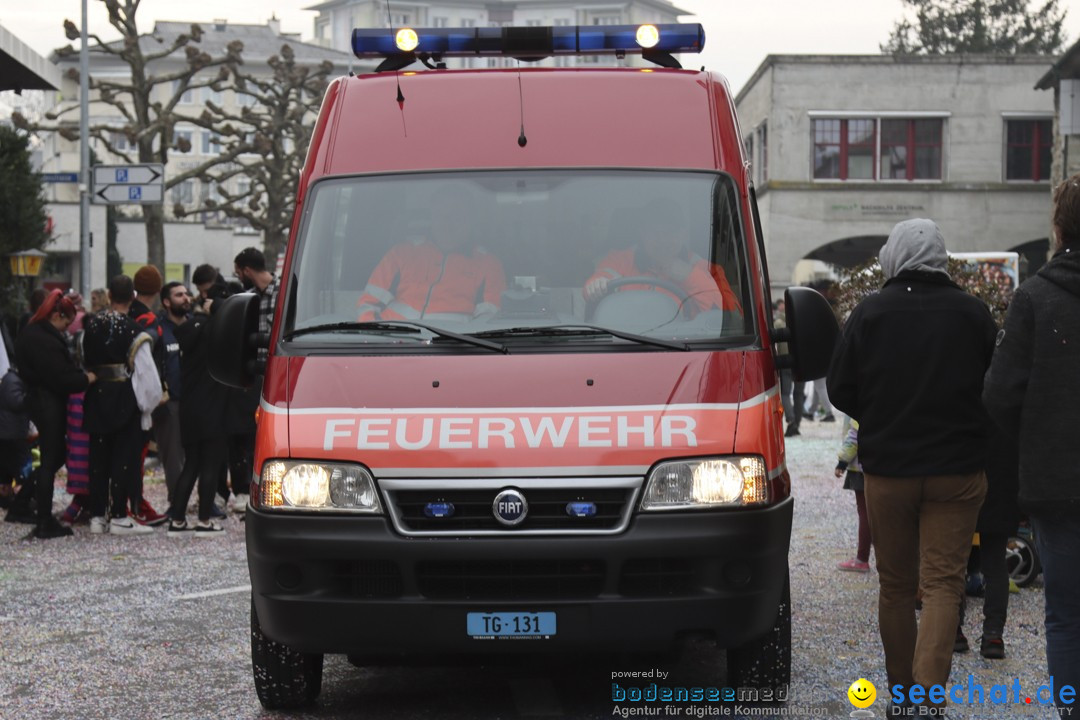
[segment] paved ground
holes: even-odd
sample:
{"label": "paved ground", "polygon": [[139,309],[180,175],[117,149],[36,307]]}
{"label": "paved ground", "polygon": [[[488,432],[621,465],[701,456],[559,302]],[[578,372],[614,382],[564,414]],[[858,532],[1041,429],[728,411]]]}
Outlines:
{"label": "paved ground", "polygon": [[[248,595],[242,524],[230,518],[225,538],[169,539],[161,529],[146,539],[90,535],[83,525],[73,538],[46,542],[25,540],[27,526],[0,523],[0,718],[26,720],[41,718],[178,719],[279,717],[262,711],[252,688],[248,639]],[[880,699],[885,681],[876,625],[876,577],[838,573],[835,564],[853,554],[856,522],[853,497],[832,474],[840,425],[807,423],[803,435],[788,442],[797,505],[791,557],[794,622],[794,683],[787,716],[847,717],[853,709],[846,699],[847,686],[861,676],[877,685]],[[428,718],[613,717],[610,689],[611,672],[649,668],[653,660],[620,658],[569,662],[500,663],[496,666],[437,666],[369,670],[353,668],[342,657],[329,657],[318,707],[295,718]],[[969,674],[988,691],[994,683],[1011,685],[1016,677],[1028,693],[1046,681],[1040,585],[1012,594],[1006,638],[1009,656],[1004,661],[988,661],[973,653],[956,656],[952,680],[965,683]],[[1052,718],[1047,708],[990,705],[978,709],[953,707],[950,718]],[[674,709],[661,717],[734,717],[721,705]],[[710,657],[696,664],[665,667],[688,684],[701,679]],[[968,635],[977,638],[982,601],[975,599],[969,612]],[[151,479],[147,493],[154,504],[163,506],[161,481]],[[871,709],[881,718],[885,703],[881,698]]]}

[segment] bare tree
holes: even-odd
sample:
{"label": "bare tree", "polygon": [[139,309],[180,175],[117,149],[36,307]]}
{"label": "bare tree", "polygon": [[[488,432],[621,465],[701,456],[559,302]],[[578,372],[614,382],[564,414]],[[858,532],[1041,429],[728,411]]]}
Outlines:
{"label": "bare tree", "polygon": [[[202,169],[196,174],[203,183],[216,185],[221,200],[207,199],[204,207],[246,221],[263,235],[265,255],[272,265],[285,244],[291,223],[298,180],[306,155],[314,117],[334,67],[328,60],[312,67],[298,65],[292,47],[285,43],[278,54],[266,61],[273,73],[261,76],[232,67],[234,91],[250,98],[248,105],[231,112],[210,102],[199,121],[218,133],[224,157],[235,158],[235,162]],[[182,218],[186,209],[178,203],[173,213]]]}
{"label": "bare tree", "polygon": [[[110,23],[122,36],[118,41],[106,42],[93,33],[89,37],[92,51],[120,61],[130,69],[130,78],[89,77],[90,90],[97,93],[96,101],[107,104],[124,118],[124,125],[93,123],[88,133],[113,155],[128,163],[166,163],[170,148],[184,153],[190,150],[190,141],[175,135],[175,126],[180,121],[206,126],[201,118],[188,118],[177,112],[176,107],[186,92],[205,87],[221,90],[227,87],[230,78],[241,63],[242,42],[232,41],[222,57],[212,57],[198,46],[204,33],[198,24],[191,24],[190,31],[171,37],[140,35],[135,17],[142,0],[101,0],[107,9]],[[141,205],[146,231],[148,261],[164,270],[165,261],[163,205]],[[63,118],[77,111],[79,105],[75,104],[46,115],[47,123],[31,123],[16,113],[12,121],[19,127],[36,131],[55,131],[68,140],[79,140],[79,126]],[[198,176],[214,165],[230,162],[236,156],[227,151],[185,172],[168,175],[164,182],[166,190],[190,178]],[[64,26],[68,40],[78,40],[81,34],[73,22],[65,19]],[[182,50],[185,62],[177,69],[168,70],[168,59]],[[78,52],[69,44],[57,52],[63,57]],[[134,151],[118,146],[118,136],[122,136]],[[73,80],[79,80],[79,71],[73,68],[66,75]]]}
{"label": "bare tree", "polygon": [[1028,0],[902,0],[903,4],[914,13],[914,20],[904,17],[897,21],[888,41],[880,46],[883,52],[895,54],[985,53],[990,54],[1053,54],[1061,51],[1065,38],[1062,25],[1067,12],[1059,9],[1058,0],[1046,0],[1040,8],[1030,9]]}

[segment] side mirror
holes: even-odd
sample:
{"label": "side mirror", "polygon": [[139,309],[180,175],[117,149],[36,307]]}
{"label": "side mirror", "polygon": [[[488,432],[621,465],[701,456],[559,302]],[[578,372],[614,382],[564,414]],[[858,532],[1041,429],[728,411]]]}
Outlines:
{"label": "side mirror", "polygon": [[789,365],[793,372],[794,380],[800,382],[813,380],[824,377],[827,373],[839,332],[838,324],[832,308],[824,296],[815,290],[805,287],[790,287],[785,292],[786,334],[790,355]]}
{"label": "side mirror", "polygon": [[213,307],[213,317],[207,328],[209,347],[213,348],[208,359],[209,372],[214,379],[226,385],[241,388],[249,387],[254,381],[257,374],[257,342],[259,299],[255,293],[241,293],[219,301],[221,305]]}

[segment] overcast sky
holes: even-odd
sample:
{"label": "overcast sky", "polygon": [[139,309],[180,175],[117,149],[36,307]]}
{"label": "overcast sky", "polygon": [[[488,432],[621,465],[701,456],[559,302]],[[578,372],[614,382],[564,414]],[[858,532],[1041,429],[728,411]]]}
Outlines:
{"label": "overcast sky", "polygon": [[[677,0],[676,6],[694,13],[706,29],[706,51],[699,60],[684,56],[683,61],[689,68],[703,65],[726,75],[734,91],[738,91],[768,54],[816,53],[820,54],[879,53],[879,44],[886,40],[895,21],[902,15],[902,0],[740,0]],[[208,22],[221,16],[238,23],[264,23],[273,12],[281,19],[284,31],[297,32],[305,39],[311,37],[314,13],[301,9],[316,2],[312,0],[143,0],[139,13],[140,28],[150,31],[154,20]],[[52,49],[67,44],[62,26],[65,17],[80,23],[81,0],[1,0],[0,24],[40,54],[47,55]],[[1069,12],[1066,20],[1067,46],[1080,39],[1080,0],[1059,0],[1059,4]],[[102,33],[105,39],[114,39],[103,4],[98,0],[89,0],[91,32]],[[1043,0],[1032,0],[1032,5],[1042,4]]]}

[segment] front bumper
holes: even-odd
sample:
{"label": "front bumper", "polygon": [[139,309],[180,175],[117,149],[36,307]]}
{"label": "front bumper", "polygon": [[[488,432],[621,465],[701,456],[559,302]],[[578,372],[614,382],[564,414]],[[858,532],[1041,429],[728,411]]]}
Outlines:
{"label": "front bumper", "polygon": [[[255,605],[264,634],[302,652],[392,656],[553,651],[666,651],[685,633],[713,636],[721,647],[739,646],[772,628],[785,579],[794,500],[790,497],[773,507],[747,510],[636,514],[624,534],[601,536],[538,536],[407,538],[396,533],[386,517],[324,516],[247,511],[246,522],[247,551]],[[466,634],[466,613],[482,611],[555,611],[558,631],[551,639],[530,641],[476,640]]]}

